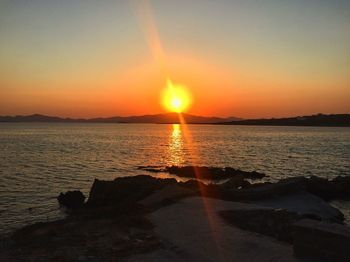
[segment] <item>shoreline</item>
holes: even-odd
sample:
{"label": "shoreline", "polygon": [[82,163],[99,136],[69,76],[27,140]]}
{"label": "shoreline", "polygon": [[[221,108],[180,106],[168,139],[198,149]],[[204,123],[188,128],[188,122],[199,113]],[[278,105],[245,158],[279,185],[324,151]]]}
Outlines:
{"label": "shoreline", "polygon": [[[44,259],[61,258],[86,261],[99,261],[103,258],[117,256],[126,261],[132,261],[138,257],[148,258],[161,257],[166,254],[178,261],[188,261],[177,258],[201,258],[203,254],[196,244],[182,246],[182,241],[189,241],[191,237],[179,234],[169,237],[173,234],[167,231],[171,226],[189,230],[193,227],[194,217],[203,223],[197,230],[206,232],[205,222],[208,217],[202,213],[195,215],[190,212],[196,206],[211,203],[211,214],[222,228],[231,228],[246,236],[229,241],[238,245],[253,237],[258,246],[273,239],[271,249],[281,244],[288,249],[288,256],[291,261],[297,259],[292,253],[293,246],[298,245],[291,240],[291,229],[284,230],[299,221],[311,220],[312,227],[321,224],[321,233],[328,224],[348,229],[348,225],[343,225],[344,217],[340,211],[328,204],[325,200],[349,198],[350,177],[341,177],[331,180],[315,177],[309,178],[303,177],[282,180],[276,183],[248,183],[249,174],[242,171],[228,168],[232,176],[228,181],[222,184],[205,184],[191,179],[186,182],[178,182],[174,179],[161,179],[143,175],[132,177],[117,178],[112,181],[94,180],[87,202],[79,191],[61,194],[59,201],[71,210],[65,219],[51,222],[30,225],[18,230],[2,241],[0,258],[9,259],[1,261],[15,261],[11,255],[20,251],[20,255],[36,258],[38,251]],[[191,170],[199,167],[177,168],[171,167],[170,172],[191,176]],[[181,249],[186,250],[188,257],[174,252],[169,244],[172,240]],[[210,172],[220,174],[219,168],[201,167],[201,173]],[[257,225],[272,222],[275,226],[267,229]],[[99,248],[94,249],[96,238],[105,244]],[[225,247],[223,253],[230,257],[235,256]],[[213,247],[208,251],[209,256],[216,257]],[[220,203],[226,208],[215,210],[216,203]],[[271,258],[268,251],[259,255]],[[53,247],[61,251],[52,253]],[[243,260],[245,254],[237,251],[240,255]],[[252,218],[261,218],[258,222]],[[281,213],[275,210],[286,210]],[[111,235],[111,231],[119,236]],[[223,239],[229,236],[223,234]],[[95,236],[91,240],[89,235]],[[282,228],[280,232],[275,229]],[[165,219],[162,214],[167,214]]]}

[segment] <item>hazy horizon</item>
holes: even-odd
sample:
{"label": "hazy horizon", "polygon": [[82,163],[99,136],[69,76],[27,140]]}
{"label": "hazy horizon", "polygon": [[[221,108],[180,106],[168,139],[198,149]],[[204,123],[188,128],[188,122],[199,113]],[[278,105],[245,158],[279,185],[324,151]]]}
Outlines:
{"label": "hazy horizon", "polygon": [[[117,115],[119,114],[111,115],[106,115],[90,117],[85,117],[83,116],[79,117],[60,115],[52,115],[44,114],[36,112],[37,113],[22,114],[4,115],[0,115],[0,117],[4,117],[11,116],[9,117],[22,116],[27,116],[38,115],[50,117],[66,118],[77,119],[85,119],[102,118],[106,118],[121,117],[125,118],[132,117],[137,117],[157,115],[168,114],[179,114],[176,112],[161,112],[148,114],[128,115]],[[319,112],[307,115],[307,114],[294,115],[278,116],[269,116],[258,118],[244,118],[239,116],[233,115],[222,116],[216,115],[204,115],[194,114],[186,112],[182,113],[182,114],[201,117],[205,117],[209,118],[211,117],[216,118],[214,117],[221,118],[227,118],[248,119],[261,119],[266,118],[264,119],[281,118],[287,118],[291,117],[308,116],[321,114],[324,115],[331,115],[336,114],[334,115],[350,114],[348,113],[329,113]]]}

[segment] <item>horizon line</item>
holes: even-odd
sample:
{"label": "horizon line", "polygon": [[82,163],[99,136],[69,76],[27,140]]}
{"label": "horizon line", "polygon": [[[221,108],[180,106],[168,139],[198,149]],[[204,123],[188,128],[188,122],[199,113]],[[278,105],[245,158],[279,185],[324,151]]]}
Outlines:
{"label": "horizon line", "polygon": [[117,115],[105,116],[83,117],[76,117],[66,116],[54,115],[38,113],[19,114],[11,115],[7,114],[7,115],[0,114],[0,117],[22,117],[37,116],[52,117],[64,119],[79,120],[103,119],[113,118],[117,117],[124,118],[137,117],[150,116],[163,115],[176,114],[181,115],[181,114],[198,117],[213,118],[220,118],[224,119],[235,118],[242,120],[266,119],[291,118],[309,116],[324,115],[346,115],[350,114],[350,112],[340,113],[320,113],[322,112],[315,113],[295,115],[281,116],[256,117],[250,118],[245,118],[233,115],[229,116],[203,115],[193,114],[185,112],[177,113],[179,112],[167,112],[163,113],[146,114],[126,115]]}

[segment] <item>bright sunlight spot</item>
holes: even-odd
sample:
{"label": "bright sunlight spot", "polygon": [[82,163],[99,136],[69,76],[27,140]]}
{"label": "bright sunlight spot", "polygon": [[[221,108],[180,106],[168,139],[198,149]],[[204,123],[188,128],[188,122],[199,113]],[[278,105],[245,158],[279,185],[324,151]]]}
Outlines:
{"label": "bright sunlight spot", "polygon": [[191,96],[189,92],[187,90],[185,86],[177,84],[172,83],[170,79],[167,79],[167,85],[163,93],[163,104],[168,111],[180,113],[186,111],[189,107],[191,104]]}

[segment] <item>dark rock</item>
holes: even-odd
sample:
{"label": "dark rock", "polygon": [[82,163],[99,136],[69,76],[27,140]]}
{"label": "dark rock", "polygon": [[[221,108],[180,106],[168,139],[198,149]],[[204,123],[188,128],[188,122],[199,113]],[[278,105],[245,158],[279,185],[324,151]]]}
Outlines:
{"label": "dark rock", "polygon": [[167,171],[162,167],[158,166],[147,165],[149,166],[138,166],[137,169],[142,170],[143,170],[154,173],[165,172]]}
{"label": "dark rock", "polygon": [[229,190],[232,189],[241,188],[245,188],[251,186],[251,184],[247,181],[245,179],[242,175],[238,175],[230,179],[226,182],[222,184],[221,185],[222,188],[225,188]]}
{"label": "dark rock", "polygon": [[266,176],[265,174],[254,171],[250,172],[240,170],[229,167],[221,168],[217,167],[195,166],[169,166],[164,168],[151,166],[146,167],[140,167],[138,168],[151,172],[165,172],[182,177],[193,178],[197,179],[218,180],[226,179],[231,178],[235,176],[242,176],[248,179],[260,179]]}
{"label": "dark rock", "polygon": [[177,183],[175,179],[159,179],[149,176],[143,175],[138,176],[130,177],[124,177],[118,178],[113,181],[103,181],[96,179],[95,180],[90,191],[89,198],[87,202],[88,206],[94,206],[115,205],[123,201],[131,202],[140,200],[150,195],[156,190],[160,189],[165,186],[171,184],[175,184]]}
{"label": "dark rock", "polygon": [[65,193],[60,193],[60,194],[57,198],[60,205],[64,206],[70,209],[76,209],[82,207],[84,203],[85,199],[85,197],[81,191],[76,190],[74,191],[68,191]]}
{"label": "dark rock", "polygon": [[338,176],[332,180],[327,179],[314,176],[305,179],[306,190],[326,200],[337,198],[350,198],[350,176]]}
{"label": "dark rock", "polygon": [[295,222],[301,218],[297,213],[286,211],[288,210],[277,209],[254,208],[250,209],[242,209],[222,211],[219,214],[228,222],[242,229],[259,233],[277,238],[279,240],[285,241],[291,243],[293,238],[292,237],[292,226]]}
{"label": "dark rock", "polygon": [[156,190],[154,193],[147,197],[141,200],[139,203],[147,207],[152,208],[157,208],[173,203],[173,202],[182,198],[194,195],[194,191],[191,190],[185,187],[183,187],[177,184],[169,184],[159,190]]}
{"label": "dark rock", "polygon": [[281,195],[288,194],[292,192],[295,192],[303,188],[300,185],[302,178],[294,178],[282,180],[276,183],[271,183],[265,182],[267,183],[248,184],[244,184],[242,188],[238,188],[235,186],[229,187],[229,184],[223,184],[218,187],[220,191],[222,196],[226,199],[231,200],[245,200],[249,201],[258,200],[266,198],[272,198]]}
{"label": "dark rock", "polygon": [[294,212],[300,215],[307,215],[308,217],[312,217],[318,220],[340,223],[344,220],[344,215],[340,211],[329,204],[322,199],[314,195],[304,191],[298,191],[296,192],[279,196],[274,198],[264,199],[252,202],[257,205],[277,209],[284,209],[289,211]]}
{"label": "dark rock", "polygon": [[185,182],[180,182],[181,186],[191,189],[194,191],[198,191],[200,187],[204,187],[208,186],[203,183],[197,180],[191,179]]}
{"label": "dark rock", "polygon": [[201,179],[217,180],[231,178],[235,176],[243,176],[244,178],[255,179],[259,179],[265,177],[265,174],[259,173],[254,171],[250,172],[243,171],[229,167],[223,168],[214,167],[198,166],[186,166],[182,167],[176,166],[165,167],[165,171],[169,172],[170,174],[174,174],[183,177],[187,177]]}
{"label": "dark rock", "polygon": [[350,230],[349,226],[328,223],[307,219],[303,219],[294,224],[293,231],[294,231],[293,238],[293,247],[295,255],[301,257],[315,259],[319,259],[323,261],[349,261],[350,255]]}
{"label": "dark rock", "polygon": [[213,173],[218,170],[211,169],[212,172],[210,174],[209,169],[210,168],[195,166],[186,166],[182,167],[174,166],[170,166],[165,168],[165,170],[171,174],[174,174],[183,177],[187,177],[201,179],[210,179],[214,177],[214,175],[217,175],[217,171],[215,174]]}
{"label": "dark rock", "polygon": [[246,178],[253,179],[261,179],[267,176],[265,175],[267,174],[261,173],[254,171],[249,172],[240,170],[239,169],[235,169],[231,167],[227,167],[224,169],[225,173],[232,175],[241,175]]}
{"label": "dark rock", "polygon": [[329,200],[337,198],[350,198],[350,176],[341,177],[337,177],[331,180],[314,176],[308,177],[299,177],[289,178],[281,180],[276,183],[267,183],[243,184],[241,189],[238,190],[233,180],[231,188],[228,184],[223,184],[219,188],[225,198],[235,200],[257,200],[267,198],[271,198],[300,191],[306,191],[319,197],[325,200]]}
{"label": "dark rock", "polygon": [[[71,216],[65,219],[52,222],[40,223],[28,226],[15,232],[10,238],[6,239],[6,243],[12,242],[3,249],[0,245],[0,258],[7,257],[12,259],[3,259],[0,261],[78,261],[80,255],[95,258],[87,261],[115,261],[116,257],[118,262],[128,255],[152,251],[160,246],[160,242],[153,233],[153,224],[143,215],[125,215],[124,210],[120,210],[118,217],[109,218],[105,216],[102,218]],[[145,223],[149,223],[152,227],[139,226]],[[133,233],[137,229],[137,234]]]}

